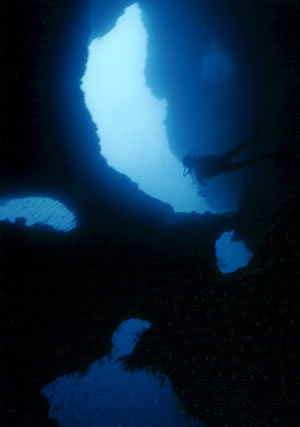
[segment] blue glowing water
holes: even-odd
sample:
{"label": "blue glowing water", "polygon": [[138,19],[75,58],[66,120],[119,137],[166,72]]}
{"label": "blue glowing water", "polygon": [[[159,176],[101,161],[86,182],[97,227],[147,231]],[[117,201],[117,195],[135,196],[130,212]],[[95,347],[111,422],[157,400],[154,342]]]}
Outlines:
{"label": "blue glowing water", "polygon": [[61,202],[47,197],[26,197],[22,198],[16,198],[8,200],[0,200],[0,221],[8,220],[8,221],[13,222],[19,218],[25,218],[25,226],[31,226],[35,224],[44,224],[52,227],[55,229],[62,231],[69,231],[76,227],[76,219],[72,212],[65,207]]}
{"label": "blue glowing water", "polygon": [[113,348],[111,357],[106,357],[92,364],[85,375],[74,374],[62,376],[44,387],[42,391],[49,401],[50,407],[49,416],[56,419],[61,427],[73,426],[82,427],[111,427],[115,426],[138,427],[142,426],[147,427],[159,426],[192,427],[202,425],[188,417],[180,406],[172,390],[172,386],[167,379],[161,387],[159,380],[151,375],[144,372],[131,373],[122,369],[118,358],[123,355],[131,353],[137,340],[137,333],[152,326],[147,322],[137,319],[131,319],[122,323],[118,329],[113,335]]}
{"label": "blue glowing water", "polygon": [[[157,99],[152,94],[146,83],[144,73],[147,55],[147,33],[142,21],[141,10],[136,2],[126,9],[112,30],[102,38],[94,39],[90,45],[86,72],[82,79],[81,89],[83,90],[87,107],[96,125],[102,154],[113,168],[125,174],[138,184],[140,189],[153,197],[170,204],[176,212],[199,212],[211,211],[197,185],[193,185],[191,176],[183,177],[183,165],[172,153],[169,147],[165,125],[168,107],[166,100]],[[236,71],[229,54],[222,49],[216,42],[211,42],[199,60],[199,77],[207,85],[233,81]],[[227,267],[220,267],[221,271],[228,272],[245,264],[250,255],[244,251],[242,243],[233,243],[223,237],[217,244],[218,256],[227,261],[221,262]],[[206,149],[210,153],[209,143]]]}
{"label": "blue glowing water", "polygon": [[204,198],[199,195],[197,187],[192,185],[191,176],[183,178],[183,167],[181,161],[172,154],[169,147],[166,130],[164,122],[167,115],[167,102],[154,97],[146,84],[144,75],[147,53],[147,33],[142,21],[140,8],[136,3],[126,9],[112,30],[102,38],[93,40],[89,47],[89,53],[86,71],[82,81],[82,89],[85,95],[85,101],[88,109],[97,127],[100,140],[101,152],[113,168],[125,174],[138,184],[140,189],[155,198],[168,203],[177,211],[184,212],[197,212],[202,213],[209,210]]}
{"label": "blue glowing water", "polygon": [[218,241],[216,241],[216,249],[217,263],[219,268],[222,273],[231,273],[243,267],[247,266],[253,254],[250,250],[248,250],[244,243],[240,241],[232,241],[233,231],[229,232],[224,232]]}

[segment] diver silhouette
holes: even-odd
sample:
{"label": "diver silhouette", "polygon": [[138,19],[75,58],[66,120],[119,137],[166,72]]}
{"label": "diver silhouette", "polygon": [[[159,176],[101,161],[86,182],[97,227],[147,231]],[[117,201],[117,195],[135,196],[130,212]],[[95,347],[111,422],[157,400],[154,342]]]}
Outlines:
{"label": "diver silhouette", "polygon": [[196,177],[200,184],[206,185],[205,179],[209,179],[217,176],[224,173],[228,173],[233,171],[239,169],[243,168],[260,160],[266,159],[266,155],[260,155],[259,157],[252,159],[238,162],[234,162],[232,158],[238,153],[248,146],[254,143],[253,141],[249,141],[240,144],[236,147],[230,150],[221,156],[213,155],[193,156],[189,155],[185,156],[182,160],[184,167],[184,176],[186,176],[194,171]]}

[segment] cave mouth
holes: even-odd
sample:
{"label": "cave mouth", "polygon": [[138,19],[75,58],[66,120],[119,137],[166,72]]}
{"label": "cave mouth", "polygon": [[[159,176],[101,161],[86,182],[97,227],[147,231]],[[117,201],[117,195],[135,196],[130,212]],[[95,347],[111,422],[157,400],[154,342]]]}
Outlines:
{"label": "cave mouth", "polygon": [[140,190],[156,199],[167,203],[172,206],[175,212],[193,212],[203,213],[210,210],[204,198],[200,195],[190,176],[183,178],[183,166],[181,162],[170,150],[165,123],[168,107],[166,99],[156,99],[146,83],[144,73],[147,57],[147,45],[148,35],[142,19],[142,11],[137,2],[124,10],[123,15],[118,19],[114,28],[102,38],[96,38],[90,43],[86,70],[81,82],[81,88],[84,93],[85,103],[96,126],[101,153],[112,168],[126,175],[139,186]]}
{"label": "cave mouth", "polygon": [[100,426],[104,427],[119,426],[137,426],[170,425],[184,427],[202,426],[199,422],[193,420],[183,411],[173,391],[171,384],[167,378],[162,384],[161,379],[143,371],[133,372],[126,371],[118,358],[131,353],[135,346],[141,333],[152,326],[149,322],[137,318],[124,321],[114,333],[112,339],[113,348],[111,354],[91,364],[85,374],[76,373],[62,376],[42,388],[41,393],[49,400],[49,417],[56,419],[61,426],[74,425],[81,427],[96,427]]}
{"label": "cave mouth", "polygon": [[[100,152],[112,168],[127,176],[136,183],[141,191],[172,206],[175,212],[220,213],[236,210],[237,196],[232,189],[241,179],[236,179],[241,175],[231,174],[219,176],[206,186],[200,188],[193,175],[183,176],[183,162],[173,154],[169,145],[166,126],[168,106],[167,100],[155,98],[146,82],[145,75],[147,56],[148,34],[143,22],[142,10],[137,2],[125,9],[112,30],[102,37],[95,38],[89,43],[86,69],[81,81],[81,89],[84,95],[84,101],[93,121],[96,125]],[[225,101],[229,103],[227,92],[233,90],[237,73],[235,66],[228,53],[219,46],[215,41],[211,41],[203,52],[199,65],[199,78],[203,87],[202,98],[203,107],[201,111],[202,116],[206,118],[205,95],[208,89],[221,88],[219,104],[224,107]],[[242,242],[234,243],[225,233],[216,244],[216,252],[219,270],[226,274],[246,265],[251,257]],[[201,148],[201,154],[209,154],[213,148],[212,141],[219,139],[216,134],[208,135],[204,120],[201,140],[208,140],[206,146]],[[219,201],[213,208],[212,196]]]}
{"label": "cave mouth", "polygon": [[78,224],[74,215],[64,204],[57,200],[47,197],[42,197],[26,196],[28,197],[23,197],[8,199],[0,199],[0,221],[8,221],[13,223],[15,222],[29,227],[38,224],[46,225],[59,231],[68,232],[75,228]]}
{"label": "cave mouth", "polygon": [[217,265],[220,271],[225,274],[228,274],[236,271],[243,267],[246,267],[250,261],[253,255],[252,251],[250,251],[242,241],[234,241],[232,240],[234,233],[233,229],[229,232],[224,232],[219,239],[215,242],[216,251]]}

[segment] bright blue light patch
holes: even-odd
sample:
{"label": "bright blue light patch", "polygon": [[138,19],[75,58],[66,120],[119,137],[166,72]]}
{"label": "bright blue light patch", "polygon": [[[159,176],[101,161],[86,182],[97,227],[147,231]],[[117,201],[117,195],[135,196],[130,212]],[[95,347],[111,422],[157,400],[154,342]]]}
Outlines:
{"label": "bright blue light patch", "polygon": [[42,389],[42,393],[46,396],[50,404],[49,416],[56,419],[61,427],[70,426],[87,427],[110,427],[115,426],[138,427],[142,426],[147,427],[160,426],[189,427],[200,426],[201,424],[188,418],[180,406],[173,392],[170,382],[166,380],[162,386],[157,378],[143,372],[131,373],[123,370],[118,360],[120,356],[131,352],[137,339],[136,334],[146,328],[150,328],[150,323],[137,319],[131,319],[122,323],[113,336],[113,347],[112,358],[106,357],[92,364],[87,373],[83,376],[76,374],[62,376]]}
{"label": "bright blue light patch", "polygon": [[76,227],[76,221],[73,213],[66,208],[63,204],[58,201],[49,198],[39,197],[27,197],[23,198],[18,198],[2,201],[0,199],[0,221],[7,220],[13,222],[18,218],[24,218],[26,222],[25,225],[30,226],[38,223],[47,225],[61,231],[69,231]]}
{"label": "bright blue light patch", "polygon": [[114,332],[112,340],[113,346],[113,353],[115,358],[131,353],[137,341],[137,334],[142,331],[146,329],[150,328],[151,324],[145,321],[137,319],[129,319],[128,321],[122,322],[118,329]]}
{"label": "bright blue light patch", "polygon": [[205,201],[198,193],[197,187],[192,185],[192,180],[190,176],[183,178],[183,165],[170,151],[164,122],[167,115],[167,102],[154,97],[146,84],[144,74],[147,52],[147,34],[143,24],[140,7],[136,3],[126,9],[123,16],[118,20],[114,29],[102,38],[93,40],[89,47],[89,53],[86,71],[82,81],[81,87],[85,95],[85,102],[96,125],[101,142],[101,152],[113,168],[126,175],[136,182],[141,190],[155,198],[170,204],[178,212],[190,212],[195,211],[201,213],[209,210]]}
{"label": "bright blue light patch", "polygon": [[243,242],[233,242],[232,239],[233,235],[233,231],[229,232],[224,232],[220,238],[216,242],[216,249],[217,263],[218,267],[222,273],[231,273],[239,269],[239,268],[247,266],[253,254],[247,248]]}
{"label": "bright blue light patch", "polygon": [[230,58],[226,52],[216,45],[216,43],[212,43],[206,50],[203,56],[200,66],[200,74],[203,79],[209,81],[221,82],[227,81],[233,78],[234,74],[234,69],[233,64]]}

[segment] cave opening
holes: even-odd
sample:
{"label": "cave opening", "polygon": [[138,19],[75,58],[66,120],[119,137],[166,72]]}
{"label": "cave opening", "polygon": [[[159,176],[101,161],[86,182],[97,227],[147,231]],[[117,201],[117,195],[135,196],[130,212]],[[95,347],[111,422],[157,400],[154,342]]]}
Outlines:
{"label": "cave opening", "polygon": [[41,393],[49,400],[49,416],[57,420],[60,426],[75,425],[79,427],[84,427],[88,425],[92,427],[135,426],[171,425],[175,427],[194,427],[203,425],[189,417],[180,405],[173,391],[170,381],[166,378],[162,379],[149,373],[142,371],[132,373],[124,369],[119,358],[132,353],[141,333],[152,326],[149,322],[134,318],[122,322],[112,337],[113,348],[111,354],[91,364],[85,374],[76,373],[60,377],[43,387]]}
{"label": "cave opening", "polygon": [[38,224],[46,225],[59,231],[68,232],[75,228],[77,225],[77,221],[74,215],[64,204],[57,200],[48,197],[34,196],[28,196],[26,197],[22,197],[6,199],[0,199],[0,221],[8,221],[13,223],[16,222],[29,227]]}
{"label": "cave opening", "polygon": [[234,272],[243,267],[246,267],[251,259],[253,254],[246,246],[242,241],[233,241],[234,232],[233,230],[229,232],[224,232],[219,239],[215,242],[217,263],[219,269],[222,273],[226,274]]}
{"label": "cave opening", "polygon": [[97,127],[101,152],[111,167],[126,175],[136,183],[143,192],[172,206],[175,212],[190,212],[194,211],[200,213],[210,210],[204,198],[200,196],[197,187],[193,185],[191,177],[183,178],[183,167],[181,162],[170,150],[165,123],[168,110],[168,105],[166,99],[158,99],[153,96],[150,89],[146,84],[144,72],[147,58],[147,43],[148,35],[142,19],[142,10],[137,2],[125,9],[124,13],[118,20],[114,28],[102,38],[96,38],[91,42],[85,74],[82,79],[81,87],[84,93],[86,105]]}
{"label": "cave opening", "polygon": [[[86,70],[81,82],[81,86],[87,108],[97,128],[100,150],[110,166],[128,177],[137,184],[143,192],[171,205],[175,212],[229,212],[237,209],[238,194],[245,188],[248,171],[239,171],[229,174],[223,174],[213,179],[204,187],[197,184],[194,174],[183,176],[183,167],[180,155],[175,155],[168,142],[168,102],[163,98],[156,98],[147,83],[145,75],[146,64],[148,59],[148,35],[143,18],[143,10],[137,2],[126,8],[111,31],[100,37],[93,38],[89,46]],[[199,56],[198,77],[194,88],[199,91],[198,99],[199,107],[195,112],[190,112],[189,120],[193,121],[197,115],[197,129],[201,128],[201,136],[194,127],[192,138],[187,130],[187,141],[193,142],[193,146],[186,145],[185,149],[203,155],[213,152],[219,154],[251,133],[251,113],[246,125],[245,119],[251,108],[238,112],[241,108],[242,86],[237,68],[229,53],[212,37]],[[220,271],[225,272],[234,271],[246,263],[251,256],[241,242],[235,244],[225,233],[216,244],[217,258]],[[188,92],[188,83],[183,81],[182,86],[183,90]],[[211,125],[214,119],[219,120],[219,126]],[[225,142],[221,143],[220,132]],[[217,139],[221,145],[216,147]],[[222,267],[226,258],[226,267]],[[234,124],[232,117],[235,113]]]}

